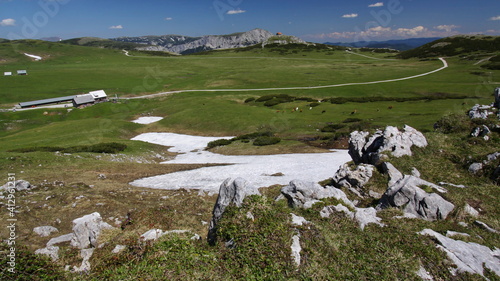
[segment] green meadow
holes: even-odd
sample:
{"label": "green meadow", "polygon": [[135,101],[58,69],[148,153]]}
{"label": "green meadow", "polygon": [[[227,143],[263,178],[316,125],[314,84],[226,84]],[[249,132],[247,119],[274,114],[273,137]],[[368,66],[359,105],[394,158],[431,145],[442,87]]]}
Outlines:
{"label": "green meadow", "polygon": [[[134,51],[128,56],[119,50],[26,40],[0,43],[0,73],[26,68],[28,76],[0,76],[0,109],[9,109],[19,102],[78,94],[101,89],[118,100],[81,109],[66,108],[0,111],[0,174],[15,173],[17,178],[27,180],[38,187],[31,191],[18,193],[18,227],[19,259],[32,266],[19,265],[20,280],[368,280],[421,280],[414,274],[422,264],[438,280],[484,280],[477,275],[463,274],[452,276],[448,270],[450,264],[431,238],[415,234],[426,227],[444,233],[447,229],[471,234],[465,241],[498,247],[498,236],[474,225],[474,219],[464,213],[465,202],[481,210],[481,220],[498,230],[498,185],[485,175],[471,176],[466,168],[473,161],[481,161],[490,153],[498,151],[499,130],[493,132],[489,141],[468,137],[472,128],[482,124],[498,122],[495,118],[482,122],[469,120],[464,114],[475,104],[492,104],[494,89],[500,86],[500,70],[482,69],[479,54],[446,57],[449,67],[436,73],[408,80],[364,85],[334,86],[340,84],[373,82],[414,76],[441,68],[444,64],[437,59],[397,59],[395,54],[356,49],[349,53],[341,47],[295,45],[258,47],[215,51],[183,56]],[[240,209],[230,208],[222,221],[221,234],[234,237],[239,247],[230,250],[222,242],[213,247],[202,240],[190,240],[188,235],[165,236],[157,244],[139,244],[138,237],[149,229],[189,229],[205,238],[216,196],[201,196],[186,190],[168,191],[133,187],[128,183],[140,178],[198,168],[203,164],[167,165],[159,163],[174,155],[164,147],[129,140],[140,133],[167,132],[213,136],[238,136],[259,132],[269,132],[282,139],[278,144],[260,147],[239,141],[212,151],[228,154],[256,154],[322,152],[327,148],[345,148],[348,134],[355,130],[374,130],[389,125],[401,127],[406,124],[424,132],[429,142],[428,148],[415,149],[415,156],[389,159],[407,175],[415,166],[427,181],[465,184],[471,188],[451,189],[445,197],[458,206],[448,220],[436,222],[393,219],[402,211],[391,208],[380,213],[387,227],[368,226],[363,232],[346,217],[319,218],[318,213],[323,206],[339,203],[329,199],[308,210],[292,210],[314,224],[301,227],[305,263],[296,269],[291,262],[289,251],[293,230],[289,222],[290,209],[283,201],[275,202],[280,186],[260,190],[266,197],[250,197]],[[60,247],[60,261],[53,263],[31,253],[45,245],[47,239],[36,236],[31,229],[41,225],[56,225],[61,234],[71,233],[71,220],[98,211],[107,222],[111,217],[133,222],[104,233],[100,240],[105,246],[96,250],[91,260],[92,272],[73,274],[62,270],[66,265],[80,266],[79,251],[66,245]],[[118,154],[104,154],[75,149],[115,142],[127,147]],[[387,187],[387,176],[374,170],[374,178],[366,188],[382,194]],[[449,126],[460,124],[461,130],[445,134],[434,131],[434,124],[445,116]],[[163,120],[145,126],[129,122],[140,116],[162,116]],[[377,204],[373,198],[359,198],[345,190],[351,200],[360,200],[362,208]],[[117,242],[128,247],[120,255],[109,254]],[[43,56],[42,61],[34,61],[22,53]],[[267,88],[319,87],[324,88],[261,90]],[[250,211],[259,219],[254,222],[243,217]],[[4,271],[0,271],[0,280],[13,277]],[[140,97],[163,92],[168,92],[150,99]],[[494,273],[487,271],[486,276],[492,280],[498,280]],[[77,152],[57,153],[54,148]],[[7,212],[2,212],[0,219],[7,219]],[[0,233],[4,238],[8,231],[3,228]],[[464,221],[472,227],[457,224]],[[275,102],[266,104],[258,99]]]}

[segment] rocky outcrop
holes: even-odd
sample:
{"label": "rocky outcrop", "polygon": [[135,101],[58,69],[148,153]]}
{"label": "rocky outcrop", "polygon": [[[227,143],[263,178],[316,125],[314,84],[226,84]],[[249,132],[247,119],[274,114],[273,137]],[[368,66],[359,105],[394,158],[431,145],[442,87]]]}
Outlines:
{"label": "rocky outcrop", "polygon": [[403,208],[403,212],[412,214],[424,219],[432,221],[446,218],[450,212],[454,209],[454,205],[444,199],[436,193],[428,193],[419,187],[424,187],[431,188],[440,192],[445,192],[447,191],[443,188],[414,176],[405,175],[389,187],[382,197],[378,206],[377,209],[383,209],[393,207]]}
{"label": "rocky outcrop", "polygon": [[59,247],[55,246],[48,246],[45,248],[39,249],[35,251],[35,254],[45,255],[51,258],[51,260],[55,262],[56,261],[59,259],[58,250],[59,252]]}
{"label": "rocky outcrop", "polygon": [[374,166],[367,164],[361,164],[352,169],[347,163],[341,166],[332,179],[333,185],[338,188],[346,187],[347,188],[362,188],[371,178],[373,174]]}
{"label": "rocky outcrop", "polygon": [[389,126],[383,131],[379,130],[371,136],[366,132],[361,132],[355,131],[351,133],[349,144],[349,153],[356,164],[366,163],[375,165],[379,164],[384,157],[380,154],[383,152],[390,152],[392,156],[399,157],[406,155],[412,156],[411,146],[423,147],[427,146],[427,141],[424,135],[413,128],[409,126],[405,125],[402,132],[395,127]]}
{"label": "rocky outcrop", "polygon": [[439,244],[438,248],[444,251],[452,262],[456,265],[456,268],[450,268],[450,272],[453,274],[464,272],[475,274],[478,274],[484,277],[484,268],[489,269],[500,277],[500,249],[491,250],[491,249],[485,246],[475,243],[452,239],[442,235],[430,229],[425,229],[418,234],[430,236],[436,239]]}
{"label": "rocky outcrop", "polygon": [[152,36],[134,37],[123,37],[112,39],[118,41],[130,42],[149,45],[139,49],[154,51],[164,51],[181,54],[187,54],[196,52],[220,49],[227,49],[245,47],[261,43],[266,41],[274,35],[268,31],[261,29],[253,29],[253,30],[245,32],[226,35],[210,35],[199,37],[193,37],[177,35]]}
{"label": "rocky outcrop", "polygon": [[477,104],[472,107],[472,108],[468,113],[469,118],[474,119],[478,118],[479,119],[487,119],[489,115],[491,115],[493,114],[492,110],[491,112],[492,106],[488,105],[481,105]]}
{"label": "rocky outcrop", "polygon": [[281,189],[281,194],[287,199],[290,206],[294,208],[310,208],[314,203],[319,202],[320,199],[329,198],[335,198],[342,201],[346,204],[350,206],[354,207],[353,203],[348,199],[345,193],[341,190],[331,186],[324,187],[316,183],[312,182],[308,182],[297,180],[293,180],[286,186]]}
{"label": "rocky outcrop", "polygon": [[97,247],[97,240],[103,229],[109,229],[113,227],[105,222],[103,222],[101,217],[99,213],[96,212],[73,220],[73,237],[71,241],[71,245],[80,249],[83,249],[91,247]]}
{"label": "rocky outcrop", "polygon": [[488,136],[491,132],[491,131],[488,126],[484,125],[482,125],[482,126],[474,128],[471,133],[470,135],[473,137],[480,137],[484,139],[485,140],[489,140],[489,136]]}
{"label": "rocky outcrop", "polygon": [[260,195],[258,189],[250,185],[250,183],[245,180],[241,178],[237,178],[234,180],[228,178],[221,184],[218,197],[213,209],[212,214],[212,219],[209,227],[207,239],[210,244],[214,245],[217,239],[216,234],[218,221],[222,218],[223,213],[228,206],[233,204],[240,207],[246,197],[252,195]]}
{"label": "rocky outcrop", "polygon": [[495,100],[494,103],[494,107],[497,107],[495,108],[500,109],[500,88],[496,88],[494,92],[494,96]]}

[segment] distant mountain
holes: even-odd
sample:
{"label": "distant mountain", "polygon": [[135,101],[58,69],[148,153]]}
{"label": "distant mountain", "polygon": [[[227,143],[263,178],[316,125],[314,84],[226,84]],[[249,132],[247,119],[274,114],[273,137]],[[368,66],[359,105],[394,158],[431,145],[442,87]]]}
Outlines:
{"label": "distant mountain", "polygon": [[45,38],[40,38],[40,40],[45,41],[53,42],[57,42],[62,41],[62,38],[58,37],[43,37]]}
{"label": "distant mountain", "polygon": [[244,47],[264,43],[285,43],[289,42],[300,43],[304,41],[292,36],[275,35],[268,31],[261,29],[254,29],[250,31],[225,35],[210,35],[199,37],[193,37],[178,35],[149,36],[133,37],[122,37],[110,39],[116,41],[146,45],[137,49],[149,51],[164,51],[182,54],[187,54],[205,51],[221,49],[228,49]]}
{"label": "distant mountain", "polygon": [[500,36],[470,35],[458,35],[437,40],[423,45],[417,48],[403,52],[398,55],[402,58],[426,58],[442,56],[452,56],[468,54],[493,53],[498,53],[500,49]]}
{"label": "distant mountain", "polygon": [[83,37],[79,38],[75,38],[66,40],[59,41],[62,43],[73,45],[108,48],[117,49],[133,49],[144,46],[138,44],[127,42],[120,42],[108,39],[104,39],[95,37]]}
{"label": "distant mountain", "polygon": [[378,41],[362,41],[350,43],[335,43],[327,42],[323,44],[341,46],[356,48],[361,48],[365,47],[370,48],[386,48],[393,49],[401,51],[404,51],[419,47],[430,42],[440,39],[442,39],[438,37],[434,38],[415,38],[398,40]]}

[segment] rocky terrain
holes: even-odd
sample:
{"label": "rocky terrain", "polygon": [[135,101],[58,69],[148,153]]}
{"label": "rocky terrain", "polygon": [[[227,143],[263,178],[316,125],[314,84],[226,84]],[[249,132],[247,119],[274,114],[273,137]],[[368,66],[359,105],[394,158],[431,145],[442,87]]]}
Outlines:
{"label": "rocky terrain", "polygon": [[111,39],[116,41],[148,45],[137,49],[149,51],[163,51],[181,54],[188,54],[197,52],[221,49],[228,49],[245,47],[266,42],[271,38],[275,38],[269,43],[285,43],[290,42],[290,37],[294,43],[302,43],[303,41],[295,37],[289,36],[283,36],[283,40],[280,40],[280,35],[275,35],[268,31],[261,29],[254,29],[250,31],[225,35],[208,35],[200,37],[194,37],[178,35],[149,36],[133,37],[121,37]]}

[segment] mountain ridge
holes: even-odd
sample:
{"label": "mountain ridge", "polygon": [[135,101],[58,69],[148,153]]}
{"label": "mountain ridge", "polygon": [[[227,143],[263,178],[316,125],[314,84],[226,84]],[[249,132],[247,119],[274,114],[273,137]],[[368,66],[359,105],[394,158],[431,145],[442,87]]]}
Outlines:
{"label": "mountain ridge", "polygon": [[322,44],[331,45],[342,46],[356,48],[360,48],[364,47],[371,48],[388,48],[397,50],[404,51],[419,47],[423,45],[443,38],[439,37],[424,37],[422,38],[414,38],[393,40],[379,41],[360,41],[349,43],[336,42],[334,43],[330,42],[326,42]]}

